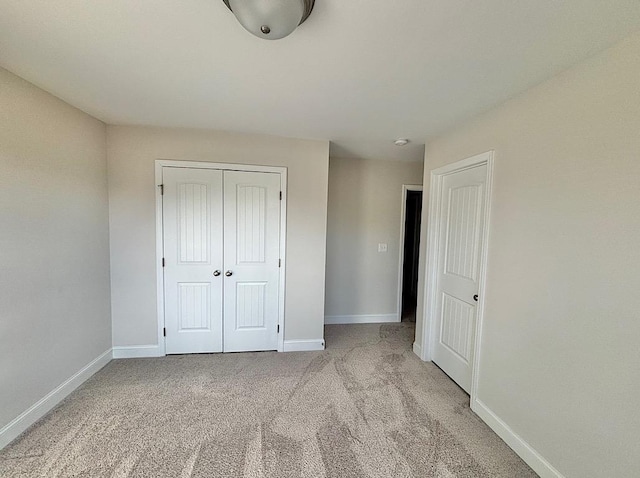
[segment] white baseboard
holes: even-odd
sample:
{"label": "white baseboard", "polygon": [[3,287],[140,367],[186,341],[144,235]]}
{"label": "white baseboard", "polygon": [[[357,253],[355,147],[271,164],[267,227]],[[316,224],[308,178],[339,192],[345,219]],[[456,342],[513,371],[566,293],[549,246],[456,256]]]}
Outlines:
{"label": "white baseboard", "polygon": [[325,316],[325,325],[344,324],[355,324],[378,323],[400,322],[399,314],[376,314],[372,315],[354,315],[332,316]]}
{"label": "white baseboard", "polygon": [[414,342],[413,345],[413,350],[414,354],[418,356],[421,360],[423,360],[422,355],[422,349],[420,345],[416,342]]}
{"label": "white baseboard", "polygon": [[109,349],[80,370],[33,405],[0,430],[0,450],[6,446],[58,404],[72,392],[98,371],[111,361],[112,357],[112,349]]}
{"label": "white baseboard", "polygon": [[542,478],[564,478],[562,474],[556,469],[543,457],[523,439],[518,435],[502,420],[482,402],[477,399],[471,401],[471,409],[513,450]]}
{"label": "white baseboard", "polygon": [[159,345],[143,345],[141,346],[113,346],[113,359],[139,358],[163,357],[165,354],[161,353]]}
{"label": "white baseboard", "polygon": [[286,352],[317,351],[321,351],[325,349],[325,341],[322,339],[315,339],[311,340],[284,340],[284,346],[283,351]]}

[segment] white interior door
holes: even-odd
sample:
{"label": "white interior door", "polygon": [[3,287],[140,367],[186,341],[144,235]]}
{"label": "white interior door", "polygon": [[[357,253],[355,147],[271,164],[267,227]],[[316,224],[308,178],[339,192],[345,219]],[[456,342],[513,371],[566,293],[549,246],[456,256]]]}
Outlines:
{"label": "white interior door", "polygon": [[279,262],[280,198],[280,174],[234,171],[224,171],[224,178],[224,348],[225,352],[276,350],[278,334]]}
{"label": "white interior door", "polygon": [[433,361],[466,391],[470,393],[473,364],[480,272],[480,266],[484,226],[485,191],[488,167],[484,164],[444,176],[442,186],[441,207],[439,215],[439,241],[435,317],[435,337],[433,351]]}
{"label": "white interior door", "polygon": [[165,167],[163,171],[163,195],[165,319],[166,337],[166,354],[222,352],[223,348],[222,337],[222,305],[223,283],[222,269],[223,239],[222,229],[223,223],[222,188],[223,174],[221,170],[177,168]]}

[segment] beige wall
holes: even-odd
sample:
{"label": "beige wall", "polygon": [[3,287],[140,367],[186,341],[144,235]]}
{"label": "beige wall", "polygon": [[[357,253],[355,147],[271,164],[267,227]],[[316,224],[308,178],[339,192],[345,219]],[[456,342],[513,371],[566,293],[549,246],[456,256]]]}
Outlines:
{"label": "beige wall", "polygon": [[155,232],[155,186],[154,167],[156,159],[165,159],[286,166],[288,170],[288,199],[285,314],[285,340],[323,339],[328,165],[328,142],[290,139],[253,135],[245,135],[203,130],[167,129],[140,127],[108,126],[108,143],[112,289],[112,306],[114,346],[152,345],[157,343]]}
{"label": "beige wall", "polygon": [[[398,275],[401,222],[402,184],[422,184],[422,174],[423,166],[421,162],[369,160],[331,158],[329,169],[329,195],[327,241],[327,282],[325,306],[325,316],[398,314]],[[378,253],[378,243],[388,243],[388,253]]]}
{"label": "beige wall", "polygon": [[0,70],[0,265],[0,429],[99,356],[111,348],[109,289],[108,207],[106,163],[105,125],[1,68]]}
{"label": "beige wall", "polygon": [[603,53],[427,145],[425,165],[425,185],[431,169],[492,149],[496,152],[486,295],[486,312],[480,366],[479,399],[566,477],[640,477],[640,409],[637,403],[640,392],[640,316],[637,303],[640,286],[640,34]]}

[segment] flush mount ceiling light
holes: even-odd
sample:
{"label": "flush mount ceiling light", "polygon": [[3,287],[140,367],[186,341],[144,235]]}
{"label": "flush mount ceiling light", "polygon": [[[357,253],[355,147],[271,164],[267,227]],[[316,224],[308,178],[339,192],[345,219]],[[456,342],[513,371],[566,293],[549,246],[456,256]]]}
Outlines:
{"label": "flush mount ceiling light", "polygon": [[314,5],[314,0],[222,0],[234,14],[241,25],[249,32],[260,38],[273,40],[285,37],[292,33],[298,25],[302,24],[310,15]]}
{"label": "flush mount ceiling light", "polygon": [[397,146],[404,146],[408,144],[409,142],[409,140],[401,138],[394,141],[394,144]]}

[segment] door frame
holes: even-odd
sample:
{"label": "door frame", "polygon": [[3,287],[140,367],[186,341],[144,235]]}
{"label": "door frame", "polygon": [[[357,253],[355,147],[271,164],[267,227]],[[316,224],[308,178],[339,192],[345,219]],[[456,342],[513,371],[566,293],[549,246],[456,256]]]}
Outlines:
{"label": "door frame", "polygon": [[279,249],[281,264],[279,271],[279,294],[278,303],[279,309],[278,324],[279,328],[277,350],[279,352],[284,352],[285,310],[286,242],[287,204],[287,167],[194,161],[173,160],[157,159],[155,163],[156,229],[156,261],[157,327],[159,356],[166,356],[166,349],[164,331],[165,324],[164,291],[164,276],[162,263],[164,251],[162,186],[163,178],[162,171],[163,167],[241,171],[275,173],[280,175],[280,184],[282,196],[280,203],[280,240]]}
{"label": "door frame", "polygon": [[402,184],[401,203],[401,215],[399,251],[398,285],[397,312],[398,322],[402,321],[402,305],[403,277],[404,253],[405,232],[406,210],[407,191],[419,191],[423,192],[423,185],[414,185]]}
{"label": "door frame", "polygon": [[429,210],[427,229],[427,251],[425,275],[424,306],[422,329],[422,336],[420,341],[422,354],[421,359],[425,361],[432,361],[432,355],[435,342],[436,302],[439,254],[441,246],[440,241],[441,196],[445,176],[483,165],[487,165],[487,174],[484,197],[485,203],[483,240],[480,255],[479,280],[479,300],[477,305],[476,330],[474,344],[474,358],[472,370],[471,397],[472,404],[477,395],[482,334],[485,308],[485,290],[489,239],[491,204],[494,163],[494,151],[489,151],[444,166],[431,171],[430,181]]}

